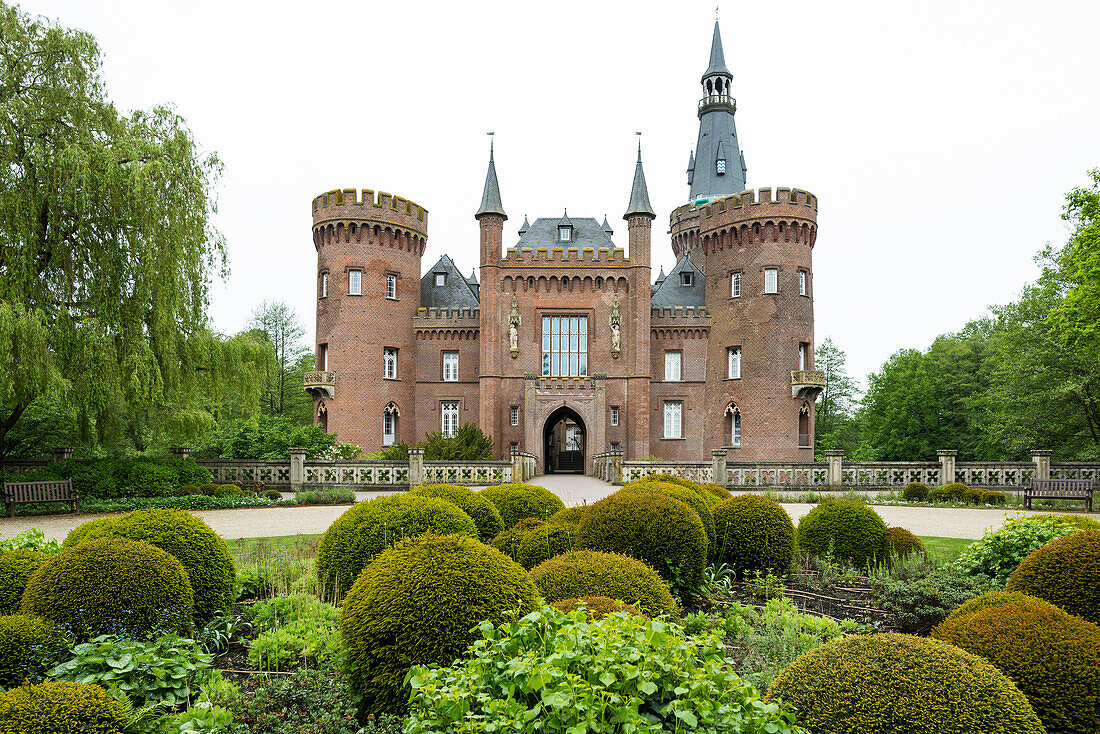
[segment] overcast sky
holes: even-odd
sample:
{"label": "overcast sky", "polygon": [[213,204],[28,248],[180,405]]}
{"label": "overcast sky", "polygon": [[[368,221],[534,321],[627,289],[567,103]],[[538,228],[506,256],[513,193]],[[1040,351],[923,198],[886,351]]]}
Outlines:
{"label": "overcast sky", "polygon": [[[644,166],[654,209],[654,269],[675,264],[666,234],[669,211],[687,201],[686,162],[697,136],[696,105],[714,23],[713,2],[305,2],[32,0],[20,7],[94,33],[103,49],[107,93],[123,111],[169,102],[185,117],[203,149],[216,151],[225,163],[216,222],[228,242],[231,275],[211,287],[213,326],[228,334],[246,327],[250,312],[265,298],[285,300],[298,310],[312,341],[316,260],[311,238],[310,200],[327,189],[351,187],[390,191],[430,209],[425,270],[445,252],[467,273],[478,263],[477,210],[487,163],[487,131],[494,130],[508,246],[525,216],[608,216],[619,244],[626,243],[625,212],[634,165],[636,130],[643,131]],[[1097,60],[1100,2],[928,1],[914,3],[790,1],[722,3],[721,22],[727,65],[734,75],[738,130],[751,188],[789,186],[811,190],[820,198],[819,233],[814,253],[817,342],[829,336],[848,354],[849,372],[861,379],[899,348],[920,348],[1013,297],[1038,273],[1032,257],[1045,243],[1064,244],[1068,230],[1060,217],[1066,190],[1087,183],[1086,170],[1100,165],[1100,85]]]}

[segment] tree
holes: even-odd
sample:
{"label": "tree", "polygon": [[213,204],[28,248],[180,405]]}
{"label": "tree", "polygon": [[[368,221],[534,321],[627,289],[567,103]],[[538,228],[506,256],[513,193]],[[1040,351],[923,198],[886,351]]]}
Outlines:
{"label": "tree", "polygon": [[302,339],[305,332],[294,309],[284,302],[264,300],[253,312],[250,325],[270,347],[273,357],[266,368],[264,396],[264,409],[268,414],[289,417],[299,423],[312,423],[312,403],[303,387],[303,372],[313,367],[312,353],[303,348]]}
{"label": "tree", "polygon": [[1090,356],[1094,361],[1100,358],[1100,167],[1089,172],[1092,182],[1091,188],[1076,187],[1068,193],[1063,216],[1074,228],[1071,238],[1061,252],[1051,255],[1057,267],[1057,276],[1067,289],[1062,302],[1052,309],[1047,320],[1052,327],[1054,336],[1083,355]]}
{"label": "tree", "polygon": [[896,351],[877,373],[868,376],[868,388],[863,400],[860,418],[865,438],[874,458],[880,460],[935,460],[938,419],[932,382],[928,374],[924,355],[918,349]]}
{"label": "tree", "polygon": [[815,454],[828,449],[841,449],[849,456],[859,444],[859,428],[853,417],[856,399],[856,383],[846,372],[846,354],[827,337],[814,351],[814,366],[825,374],[825,386],[815,405]]}
{"label": "tree", "polygon": [[180,405],[194,390],[199,370],[214,368],[205,360],[220,344],[204,327],[210,272],[226,267],[223,240],[210,221],[216,205],[210,191],[222,167],[215,154],[201,154],[183,119],[166,107],[121,115],[106,98],[100,76],[100,50],[88,33],[61,28],[0,3],[0,459],[11,450],[8,437],[37,398],[47,397],[72,408],[83,435],[120,436],[131,420],[157,406]]}

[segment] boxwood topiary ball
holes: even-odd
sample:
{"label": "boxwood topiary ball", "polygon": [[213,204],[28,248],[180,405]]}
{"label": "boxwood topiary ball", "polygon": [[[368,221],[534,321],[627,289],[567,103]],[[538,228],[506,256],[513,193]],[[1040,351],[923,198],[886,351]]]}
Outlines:
{"label": "boxwood topiary ball", "polygon": [[86,683],[48,681],[37,684],[21,686],[0,695],[0,734],[122,734],[126,727],[127,719],[117,702],[100,686]]}
{"label": "boxwood topiary ball", "polygon": [[178,559],[187,573],[194,593],[194,618],[204,624],[218,612],[228,610],[235,601],[236,572],[233,558],[226,543],[207,523],[187,511],[171,509],[144,509],[130,512],[90,529],[84,534],[82,542],[100,538],[118,537],[147,542],[169,553]]}
{"label": "boxwood topiary ball", "polygon": [[795,528],[790,517],[780,504],[770,499],[748,493],[723,500],[714,509],[714,517],[718,535],[716,560],[729,566],[742,578],[756,571],[784,575],[790,572],[795,558]]}
{"label": "boxwood topiary ball", "polygon": [[725,487],[715,484],[702,484],[700,487],[719,502],[725,499],[728,499],[734,495]]}
{"label": "boxwood topiary ball", "polygon": [[583,606],[587,617],[592,620],[597,620],[613,612],[623,612],[632,616],[646,616],[631,605],[622,603],[605,596],[588,596],[558,601],[551,604],[554,608],[567,612],[576,610]]}
{"label": "boxwood topiary ball", "polygon": [[70,547],[79,543],[90,533],[97,532],[102,528],[111,526],[117,519],[118,515],[109,515],[111,516],[100,517],[81,524],[69,532],[61,544],[63,548]]}
{"label": "boxwood topiary ball", "polygon": [[1010,575],[1006,589],[1036,596],[1096,624],[1100,624],[1100,530],[1087,530],[1070,534],[1049,542],[1029,554]]}
{"label": "boxwood topiary ball", "polygon": [[821,556],[827,555],[831,548],[836,557],[846,560],[860,568],[873,560],[880,553],[886,528],[883,520],[872,508],[856,500],[844,499],[830,499],[819,504],[800,520],[797,531],[797,541],[800,552]]}
{"label": "boxwood topiary ball", "polygon": [[889,560],[894,558],[902,559],[914,554],[925,556],[927,552],[923,541],[909,530],[898,527],[888,527],[884,534],[881,555],[882,560]]}
{"label": "boxwood topiary ball", "polygon": [[29,579],[37,569],[49,559],[51,555],[31,550],[21,549],[12,551],[0,552],[0,614],[11,614],[18,611],[24,590]]}
{"label": "boxwood topiary ball", "polygon": [[546,601],[552,603],[573,598],[589,596],[603,596],[633,605],[647,616],[656,617],[664,615],[675,617],[679,614],[678,606],[667,585],[655,570],[642,561],[620,554],[583,550],[566,553],[549,559],[531,569],[531,577]]}
{"label": "boxwood topiary ball", "polygon": [[509,529],[521,520],[531,517],[546,519],[566,507],[560,498],[552,492],[540,486],[525,484],[503,484],[484,488],[477,493],[488,500],[498,509],[503,525],[503,529]]}
{"label": "boxwood topiary ball", "polygon": [[707,494],[700,489],[694,490],[682,484],[657,481],[628,483],[616,493],[633,492],[657,492],[681,501],[690,506],[700,518],[707,536],[707,559],[713,559],[716,551],[716,535],[714,518],[709,502],[702,496]]}
{"label": "boxwood topiary ball", "polygon": [[413,495],[421,495],[440,498],[452,503],[471,517],[477,527],[479,538],[484,542],[488,543],[504,529],[500,514],[493,503],[483,496],[465,487],[443,484],[419,486],[409,492]]}
{"label": "boxwood topiary ball", "polygon": [[478,534],[476,525],[469,515],[450,502],[436,497],[404,494],[379,497],[371,501],[357,503],[347,510],[326,530],[320,542],[317,559],[317,573],[321,584],[341,595],[348,591],[364,568],[378,553],[402,540],[430,532],[441,534],[461,534],[476,538]]}
{"label": "boxwood topiary ball", "polygon": [[521,617],[543,604],[529,575],[507,556],[469,536],[425,534],[382,551],[362,572],[344,600],[340,623],[352,691],[361,697],[360,710],[366,714],[405,712],[411,689],[403,682],[410,665],[450,665],[464,654],[475,638],[476,627],[486,621],[494,624]]}
{"label": "boxwood topiary ball", "polygon": [[590,506],[585,504],[572,507],[565,508],[553,514],[547,521],[551,524],[560,525],[571,528],[574,533],[589,510]]}
{"label": "boxwood topiary ball", "polygon": [[82,641],[103,634],[138,636],[163,632],[186,632],[190,629],[193,604],[193,591],[185,569],[174,556],[145,542],[119,538],[106,538],[79,543],[63,551],[43,564],[29,580],[21,604],[21,612],[42,617],[55,623]]}
{"label": "boxwood topiary ball", "polygon": [[1023,604],[1048,603],[1040,598],[1019,592],[1003,591],[991,591],[966,601],[948,615],[945,621],[950,620],[985,609],[1010,604]]}
{"label": "boxwood topiary ball", "polygon": [[572,549],[574,530],[563,525],[551,524],[537,518],[526,518],[508,530],[503,531],[492,540],[491,545],[514,560],[528,570],[547,559]]}
{"label": "boxwood topiary ball", "polygon": [[574,548],[620,553],[642,560],[657,570],[666,581],[679,583],[689,594],[699,587],[706,564],[708,545],[704,527],[695,510],[684,502],[667,495],[648,492],[619,492],[595,503],[581,524],[574,544]]}
{"label": "boxwood topiary ball", "polygon": [[932,631],[933,637],[955,645],[987,660],[1008,676],[1026,696],[1048,732],[1071,734],[1094,734],[1100,731],[1100,627],[1040,600],[1029,603],[1003,604],[948,618]]}
{"label": "boxwood topiary ball", "polygon": [[796,709],[800,724],[816,734],[967,734],[1042,734],[1044,729],[1028,701],[1012,681],[990,663],[953,645],[932,639],[898,634],[880,634],[837,639],[802,655],[778,675],[764,698]]}
{"label": "boxwood topiary ball", "polygon": [[0,617],[0,689],[16,687],[24,681],[37,682],[45,679],[48,671],[66,658],[69,651],[70,638],[51,624],[35,616],[15,614]]}
{"label": "boxwood topiary ball", "polygon": [[902,494],[903,498],[910,501],[923,502],[927,500],[929,496],[929,488],[924,483],[918,482],[911,482],[903,489]]}

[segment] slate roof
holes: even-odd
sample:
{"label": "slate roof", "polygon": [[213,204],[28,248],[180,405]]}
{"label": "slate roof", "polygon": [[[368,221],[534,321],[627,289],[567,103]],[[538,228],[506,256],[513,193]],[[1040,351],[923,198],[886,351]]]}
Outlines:
{"label": "slate roof", "polygon": [[537,218],[521,235],[516,246],[533,248],[544,247],[581,248],[590,247],[594,249],[615,247],[614,242],[598,220],[588,217],[570,217],[569,222],[572,226],[572,241],[567,242],[558,242],[558,226],[562,218]]}
{"label": "slate roof", "polygon": [[[659,280],[651,297],[651,307],[700,306],[705,306],[705,276],[702,270],[694,264],[689,255],[684,255],[663,281]],[[689,286],[682,285],[681,273],[694,272],[693,285]]]}
{"label": "slate roof", "polygon": [[490,159],[483,191],[483,197],[475,218],[479,218],[483,215],[490,214],[495,214],[507,217],[502,206],[495,167],[493,148],[491,142]]}
{"label": "slate roof", "polygon": [[656,217],[650,202],[642,165],[640,141],[639,139],[638,154],[630,198],[624,219],[636,214],[645,214]]}
{"label": "slate roof", "polygon": [[[690,189],[690,201],[720,198],[739,193],[747,188],[747,172],[737,135],[735,124],[735,107],[731,104],[714,104],[700,117],[698,138],[693,158],[689,156],[688,180]],[[728,77],[732,76],[725,65],[720,34],[716,21],[708,69],[702,79],[718,74]],[[725,173],[717,174],[717,163],[720,157],[726,160]]]}
{"label": "slate roof", "polygon": [[725,64],[723,48],[720,33],[718,21],[716,19],[713,33],[711,50],[708,67],[703,76],[704,79],[708,76],[715,74],[722,74],[728,76],[732,76]]}
{"label": "slate roof", "polygon": [[[475,288],[459,270],[450,257],[444,254],[434,266],[420,279],[420,307],[425,308],[479,308],[479,298]],[[435,273],[446,273],[445,286],[435,287]]]}

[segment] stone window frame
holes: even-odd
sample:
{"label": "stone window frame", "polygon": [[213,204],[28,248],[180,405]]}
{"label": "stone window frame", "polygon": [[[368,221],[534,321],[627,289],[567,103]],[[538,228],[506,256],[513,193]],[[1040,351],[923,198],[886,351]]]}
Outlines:
{"label": "stone window frame", "polygon": [[[459,352],[456,350],[441,351],[441,382],[459,382]],[[449,359],[453,357],[453,374],[448,378],[448,371],[447,367]]]}
{"label": "stone window frame", "polygon": [[739,270],[730,272],[730,298],[740,298],[742,291],[743,272]]}
{"label": "stone window frame", "polygon": [[[594,320],[592,311],[588,310],[582,312],[556,309],[546,309],[540,311],[538,315],[540,330],[540,372],[542,377],[588,377],[590,365],[588,358]],[[559,339],[561,319],[575,318],[584,319],[583,332],[578,322],[578,347],[575,353],[578,357],[578,375],[568,374],[572,371],[561,367],[561,356],[569,357],[574,354],[571,348],[563,351],[559,340],[559,348],[557,352],[553,351],[552,331],[546,331],[546,324],[553,324],[553,319],[559,319]],[[556,353],[559,357],[559,370],[557,375],[553,374],[552,360]],[[572,336],[571,329],[568,336]],[[580,367],[583,360],[583,369]]]}
{"label": "stone window frame", "polygon": [[511,405],[509,408],[509,425],[514,426],[519,426],[519,405]]}
{"label": "stone window frame", "polygon": [[319,272],[320,279],[319,290],[320,293],[319,298],[323,299],[328,297],[328,279],[329,271],[326,269]]}
{"label": "stone window frame", "polygon": [[[742,345],[732,345],[727,348],[727,380],[738,380],[742,378],[743,370],[743,363],[744,357]],[[737,356],[736,360],[733,359],[735,353]],[[736,364],[736,374],[734,374],[735,370],[733,369]]]}
{"label": "stone window frame", "polygon": [[[385,274],[386,282],[386,298],[390,300],[398,300],[397,295],[397,283],[398,275],[395,273],[388,272]],[[391,284],[392,286],[392,296],[391,293]]]}
{"label": "stone window frame", "polygon": [[[363,268],[353,267],[347,269],[348,277],[348,291],[347,295],[352,296],[363,296]],[[355,287],[353,289],[353,283]]]}
{"label": "stone window frame", "polygon": [[[683,382],[683,349],[664,350],[664,382]],[[676,377],[670,377],[670,368],[674,363],[676,367]],[[674,354],[677,358],[671,363],[669,357]]]}
{"label": "stone window frame", "polygon": [[[779,276],[780,268],[776,265],[762,267],[763,275],[763,293],[767,295],[775,295],[779,293]],[[774,273],[773,291],[768,289],[768,273]]]}
{"label": "stone window frame", "polygon": [[621,415],[619,406],[615,405],[610,406],[610,426],[618,426],[620,422]]}
{"label": "stone window frame", "polygon": [[439,288],[447,286],[446,285],[447,272],[437,272],[433,271],[433,287]]}
{"label": "stone window frame", "polygon": [[803,268],[798,269],[799,281],[799,296],[809,297],[809,274],[807,270]]}
{"label": "stone window frame", "polygon": [[[441,400],[439,404],[440,408],[441,422],[441,431],[444,436],[450,438],[457,434],[458,426],[458,422],[461,411],[461,400]],[[452,417],[452,428],[448,433],[448,417]],[[451,407],[448,406],[453,406],[453,413]]]}
{"label": "stone window frame", "polygon": [[[685,401],[681,398],[662,399],[662,420],[663,431],[662,440],[684,440],[684,434],[683,417],[685,410]],[[673,411],[677,414],[678,424],[677,426],[679,435],[669,435],[670,406],[678,406],[678,411]]]}
{"label": "stone window frame", "polygon": [[[398,379],[398,369],[399,349],[395,347],[383,347],[383,379],[395,380]],[[390,369],[392,364],[392,370]]]}
{"label": "stone window frame", "polygon": [[681,271],[679,275],[680,275],[680,283],[681,287],[694,287],[694,272],[690,271]]}

